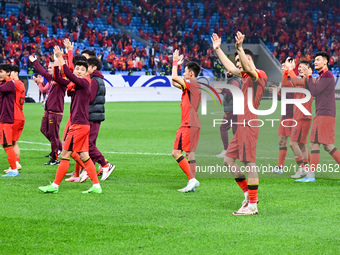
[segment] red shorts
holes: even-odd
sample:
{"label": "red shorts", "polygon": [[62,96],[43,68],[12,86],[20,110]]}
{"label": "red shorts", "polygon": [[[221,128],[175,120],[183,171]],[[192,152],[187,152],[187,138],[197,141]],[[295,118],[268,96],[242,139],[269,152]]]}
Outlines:
{"label": "red shorts", "polygon": [[14,141],[18,141],[20,137],[24,127],[25,121],[26,120],[14,120],[14,122],[12,128],[12,140]]}
{"label": "red shorts", "polygon": [[69,130],[70,124],[71,126],[70,118],[70,116],[65,126],[63,133],[63,137],[62,138],[64,142],[66,140],[66,136]]}
{"label": "red shorts", "polygon": [[13,124],[5,123],[0,123],[0,144],[4,146],[11,145],[12,145],[12,128]]}
{"label": "red shorts", "polygon": [[256,148],[258,137],[259,132],[259,128],[257,127],[252,127],[239,125],[235,134],[231,140],[228,146],[227,153],[226,151],[226,156],[231,158],[238,159],[242,162],[250,162],[255,163],[256,161]]}
{"label": "red shorts", "polygon": [[195,152],[198,144],[200,131],[200,128],[198,127],[181,126],[177,131],[173,149],[188,152]]}
{"label": "red shorts", "polygon": [[304,144],[307,144],[307,136],[308,136],[312,120],[310,119],[301,119],[297,121],[298,125],[294,127],[293,126],[290,140],[293,141]]}
{"label": "red shorts", "polygon": [[283,136],[291,136],[291,134],[293,127],[292,127],[295,123],[294,121],[288,120],[284,121],[284,123],[283,123],[285,126],[282,125],[281,122],[286,119],[281,118],[278,131],[278,135]]}
{"label": "red shorts", "polygon": [[89,150],[89,141],[90,125],[86,125],[76,124],[69,126],[65,141],[63,147],[64,150],[78,152],[76,153],[83,152],[88,152]]}
{"label": "red shorts", "polygon": [[313,121],[312,125],[310,138],[310,142],[314,143],[325,144],[334,144],[335,142],[335,117],[329,116],[316,116]]}

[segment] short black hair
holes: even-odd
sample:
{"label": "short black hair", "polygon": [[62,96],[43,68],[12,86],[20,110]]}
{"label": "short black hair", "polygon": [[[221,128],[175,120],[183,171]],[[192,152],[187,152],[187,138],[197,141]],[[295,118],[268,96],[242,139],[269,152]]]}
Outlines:
{"label": "short black hair", "polygon": [[81,52],[81,56],[83,54],[87,54],[91,57],[89,58],[96,57],[96,53],[94,51],[87,49],[86,49]]}
{"label": "short black hair", "polygon": [[312,66],[311,62],[306,60],[302,60],[301,62],[300,60],[299,66],[301,64],[305,64],[308,68],[312,68]]}
{"label": "short black hair", "polygon": [[75,65],[76,62],[87,62],[87,58],[85,56],[81,55],[77,55],[73,57],[73,64]]}
{"label": "short black hair", "polygon": [[3,70],[7,73],[9,72],[9,74],[12,70],[12,65],[8,64],[0,64],[0,71]]}
{"label": "short black hair", "polygon": [[324,51],[318,51],[317,53],[316,51],[314,58],[316,58],[318,56],[322,56],[322,57],[327,59],[327,65],[329,62],[330,58],[329,54],[328,54]]}
{"label": "short black hair", "polygon": [[193,71],[196,78],[197,76],[198,78],[199,72],[200,74],[201,69],[198,63],[197,63],[193,61],[189,62],[186,64],[186,68],[187,67],[189,71]]}
{"label": "short black hair", "polygon": [[88,65],[91,66],[96,66],[97,68],[97,70],[101,70],[102,69],[102,65],[101,61],[97,58],[89,58],[87,61]]}
{"label": "short black hair", "polygon": [[[252,51],[248,49],[244,49],[245,54],[251,56],[252,59],[254,59],[254,55]],[[234,55],[236,57],[238,54],[237,50]]]}
{"label": "short black hair", "polygon": [[17,65],[12,65],[12,70],[13,72],[17,72],[20,73],[20,67]]}
{"label": "short black hair", "polygon": [[74,66],[83,66],[87,69],[85,70],[88,70],[88,63],[84,61],[79,61],[77,62],[76,62]]}

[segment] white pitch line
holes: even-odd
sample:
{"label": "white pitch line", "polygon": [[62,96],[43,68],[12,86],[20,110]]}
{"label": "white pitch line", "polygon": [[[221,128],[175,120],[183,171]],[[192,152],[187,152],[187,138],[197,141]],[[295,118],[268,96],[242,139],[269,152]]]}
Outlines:
{"label": "white pitch line", "polygon": [[[173,154],[167,153],[160,153],[140,152],[122,152],[106,151],[102,151],[103,154],[111,154],[130,155],[141,155],[160,156],[170,156]],[[40,143],[24,141],[19,141],[19,143],[34,144],[39,145],[43,145],[50,146],[50,144]],[[46,151],[46,149],[42,149],[24,148],[20,148],[20,150],[29,151]],[[276,157],[257,157],[257,159],[265,159],[272,160],[279,159]],[[204,155],[196,154],[197,157],[216,157],[216,155]],[[325,161],[333,162],[335,160],[322,160]],[[293,158],[285,158],[288,160],[293,160]]]}
{"label": "white pitch line", "polygon": [[34,144],[38,145],[51,146],[51,144],[45,143],[30,142],[28,141],[19,141],[19,143]]}

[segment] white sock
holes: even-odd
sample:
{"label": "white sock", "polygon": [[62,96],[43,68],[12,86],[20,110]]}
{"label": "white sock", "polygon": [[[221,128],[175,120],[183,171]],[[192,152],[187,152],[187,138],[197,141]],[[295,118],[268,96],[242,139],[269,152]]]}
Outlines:
{"label": "white sock", "polygon": [[193,178],[189,180],[189,182],[196,181],[196,178]]}
{"label": "white sock", "polygon": [[59,187],[59,185],[58,185],[53,182],[52,185],[55,189],[58,189]]}
{"label": "white sock", "polygon": [[95,184],[93,184],[93,187],[98,188],[100,188],[101,187],[99,183]]}
{"label": "white sock", "polygon": [[249,203],[248,206],[248,208],[252,210],[253,212],[257,207],[257,203]]}
{"label": "white sock", "polygon": [[12,172],[17,173],[18,173],[18,170],[16,169],[11,169]]}
{"label": "white sock", "polygon": [[248,201],[249,199],[248,195],[248,191],[246,192],[244,192],[245,200]]}

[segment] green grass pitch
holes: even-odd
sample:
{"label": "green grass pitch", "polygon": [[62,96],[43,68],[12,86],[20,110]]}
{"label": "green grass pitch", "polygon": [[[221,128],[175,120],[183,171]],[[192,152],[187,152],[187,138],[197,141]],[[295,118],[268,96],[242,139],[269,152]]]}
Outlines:
{"label": "green grass pitch", "polygon": [[[123,102],[125,103],[106,103],[106,121],[102,123],[97,145],[107,159],[116,165],[116,170],[106,181],[102,182],[103,194],[81,194],[91,186],[90,179],[83,184],[62,182],[58,194],[43,194],[37,188],[53,181],[57,167],[43,165],[48,159],[43,157],[51,151],[48,142],[39,131],[43,110],[40,104],[24,104],[26,123],[20,142],[22,170],[18,178],[0,178],[0,254],[335,254],[339,252],[340,235],[339,200],[340,183],[338,183],[339,174],[320,173],[316,183],[295,183],[286,172],[281,177],[266,173],[261,175],[259,190],[259,216],[235,217],[231,213],[239,208],[244,195],[229,174],[213,174],[199,173],[198,178],[201,184],[193,193],[183,194],[176,190],[186,185],[186,177],[172,157],[171,153],[176,131],[180,123],[180,102]],[[213,130],[211,118],[222,118],[221,109],[208,102],[208,113],[216,113],[201,117],[202,131],[196,158],[199,165],[208,164],[222,164],[222,160],[208,156],[220,153],[222,146],[218,127]],[[278,153],[277,123],[273,129],[267,121],[260,132],[257,150],[257,164],[276,165]],[[331,157],[322,150],[320,164],[334,164]],[[4,169],[9,168],[5,152],[0,150],[0,166]],[[70,105],[66,103],[61,133],[67,120]],[[294,165],[294,156],[289,148],[286,165]],[[272,101],[263,101],[260,108],[268,109]],[[340,144],[340,136],[336,131],[336,143]],[[280,118],[277,111],[271,118]],[[75,164],[71,159],[70,172]],[[340,126],[339,116],[336,125]],[[340,103],[336,109],[340,112]]]}

